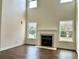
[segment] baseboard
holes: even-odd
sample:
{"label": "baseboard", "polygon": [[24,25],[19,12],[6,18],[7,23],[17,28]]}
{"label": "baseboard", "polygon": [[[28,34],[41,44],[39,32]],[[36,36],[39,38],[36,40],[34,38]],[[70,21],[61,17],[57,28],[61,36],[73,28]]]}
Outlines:
{"label": "baseboard", "polygon": [[76,50],[77,55],[78,57],[78,50]]}
{"label": "baseboard", "polygon": [[23,45],[23,43],[19,43],[21,44],[18,44],[6,47],[7,48],[1,48],[0,51],[8,50],[9,49],[17,47]]}
{"label": "baseboard", "polygon": [[37,46],[34,44],[25,44],[23,45],[33,46]]}
{"label": "baseboard", "polygon": [[75,51],[76,53],[76,50],[75,49],[71,49],[63,48],[56,48],[62,50],[66,50]]}

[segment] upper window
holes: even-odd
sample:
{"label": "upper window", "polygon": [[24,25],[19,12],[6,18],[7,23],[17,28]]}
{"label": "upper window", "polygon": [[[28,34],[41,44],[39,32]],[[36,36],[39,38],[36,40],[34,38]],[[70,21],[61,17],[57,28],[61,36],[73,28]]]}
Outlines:
{"label": "upper window", "polygon": [[37,0],[29,0],[29,8],[36,8],[37,6]]}
{"label": "upper window", "polygon": [[60,3],[65,3],[72,2],[74,0],[60,0]]}

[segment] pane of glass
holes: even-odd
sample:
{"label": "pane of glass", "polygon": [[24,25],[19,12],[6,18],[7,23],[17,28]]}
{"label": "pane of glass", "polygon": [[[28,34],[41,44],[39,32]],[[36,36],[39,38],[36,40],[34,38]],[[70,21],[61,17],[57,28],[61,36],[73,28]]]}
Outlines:
{"label": "pane of glass", "polygon": [[65,3],[72,2],[72,0],[60,0],[60,3]]}
{"label": "pane of glass", "polygon": [[29,2],[29,8],[36,8],[37,6],[37,0],[33,0]]}
{"label": "pane of glass", "polygon": [[59,35],[60,41],[72,41],[72,37],[73,27],[73,21],[71,20],[69,21],[60,21],[59,31]]}
{"label": "pane of glass", "polygon": [[29,25],[28,26],[27,30],[28,34],[27,33],[27,38],[32,39],[36,39],[37,29],[37,23],[35,22],[31,22],[27,24]]}

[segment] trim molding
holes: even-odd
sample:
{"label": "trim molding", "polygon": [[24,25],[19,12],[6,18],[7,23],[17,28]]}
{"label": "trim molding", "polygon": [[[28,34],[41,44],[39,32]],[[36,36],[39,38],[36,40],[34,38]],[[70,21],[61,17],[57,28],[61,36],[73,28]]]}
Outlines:
{"label": "trim molding", "polygon": [[10,46],[3,48],[0,49],[0,51],[8,50],[9,49],[17,47],[23,45],[23,43],[19,43],[21,44],[18,44]]}
{"label": "trim molding", "polygon": [[23,45],[33,46],[37,46],[34,44],[25,44]]}
{"label": "trim molding", "polygon": [[38,28],[38,31],[57,31],[57,28]]}

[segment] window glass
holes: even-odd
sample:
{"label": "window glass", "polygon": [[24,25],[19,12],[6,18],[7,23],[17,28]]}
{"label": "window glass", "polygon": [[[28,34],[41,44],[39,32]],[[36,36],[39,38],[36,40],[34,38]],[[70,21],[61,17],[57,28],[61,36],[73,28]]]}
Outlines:
{"label": "window glass", "polygon": [[71,21],[60,21],[59,31],[59,35],[60,41],[67,41],[72,42],[73,40],[72,41],[73,34],[72,36],[73,32],[73,22]]}
{"label": "window glass", "polygon": [[29,8],[36,8],[37,6],[37,0],[30,0],[29,3]]}
{"label": "window glass", "polygon": [[72,0],[60,0],[60,3],[65,3],[72,2]]}
{"label": "window glass", "polygon": [[32,39],[36,39],[37,33],[37,23],[35,22],[30,22],[28,23],[27,34],[27,38]]}

